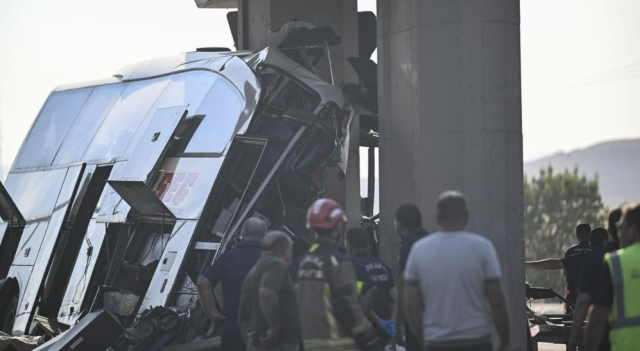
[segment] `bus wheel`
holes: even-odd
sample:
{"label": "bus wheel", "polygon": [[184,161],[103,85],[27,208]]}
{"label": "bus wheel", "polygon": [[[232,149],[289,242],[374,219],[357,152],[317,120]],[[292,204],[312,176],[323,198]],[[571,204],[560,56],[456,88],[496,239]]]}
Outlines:
{"label": "bus wheel", "polygon": [[0,330],[11,336],[13,327],[16,315],[18,304],[18,296],[16,293],[12,298],[8,300],[8,304],[0,312]]}

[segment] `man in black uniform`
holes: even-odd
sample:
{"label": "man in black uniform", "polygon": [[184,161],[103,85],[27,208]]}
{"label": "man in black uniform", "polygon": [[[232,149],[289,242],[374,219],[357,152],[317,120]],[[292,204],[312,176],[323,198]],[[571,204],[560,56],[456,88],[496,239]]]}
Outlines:
{"label": "man in black uniform", "polygon": [[404,272],[410,251],[414,244],[429,234],[422,227],[421,213],[415,205],[410,204],[406,204],[401,206],[397,209],[395,218],[396,230],[401,239],[401,245],[399,257],[399,269],[398,300],[396,334],[396,341],[400,346],[405,346],[407,351],[412,351],[423,350],[422,343],[422,335],[414,336],[411,331],[405,323],[404,308]]}
{"label": "man in black uniform", "polygon": [[564,257],[565,258],[576,254],[589,252],[591,249],[591,244],[590,246],[589,241],[591,229],[590,225],[586,223],[582,223],[577,226],[575,232],[575,236],[579,243],[571,247],[565,252]]}
{"label": "man in black uniform", "polygon": [[[591,249],[591,245],[589,244],[589,240],[591,229],[590,225],[585,223],[577,225],[575,233],[576,238],[579,242],[578,244],[573,246],[566,251],[563,258],[567,258],[578,254],[589,253]],[[566,299],[575,305],[578,294],[578,287],[583,260],[575,260],[575,267],[565,267],[564,273],[566,277],[567,285],[567,292]],[[567,305],[567,314],[571,311]]]}
{"label": "man in black uniform", "polygon": [[[563,259],[548,259],[537,261],[531,261],[526,263],[526,267],[530,269],[543,270],[551,270],[564,269],[564,273],[566,277],[567,285],[567,292],[566,299],[575,305],[578,293],[578,285],[581,271],[586,255],[591,249],[589,242],[589,237],[591,232],[591,228],[589,224],[583,223],[576,226],[576,238],[580,243],[573,246],[566,251]],[[566,305],[566,314],[572,313],[572,308]]]}
{"label": "man in black uniform", "polygon": [[[577,254],[588,253],[591,251],[591,245],[589,245],[589,236],[591,233],[591,226],[586,223],[581,223],[576,228],[576,239],[578,240],[578,244],[571,247],[564,253],[564,258],[570,257]],[[572,304],[575,304],[578,297],[578,284],[580,280],[580,272],[582,268],[582,264],[580,261],[575,269],[565,268],[564,274],[565,274],[567,281],[567,300],[571,301]],[[569,313],[569,307],[567,307],[567,313]]]}
{"label": "man in black uniform", "polygon": [[377,288],[377,295],[373,307],[373,313],[369,313],[369,318],[374,325],[378,327],[381,343],[385,346],[390,338],[395,338],[395,321],[397,317],[397,303],[398,293],[389,267],[381,260],[377,257],[373,256],[369,251],[369,233],[364,229],[360,227],[355,227],[348,230],[346,237],[350,255],[352,256],[352,260],[359,263],[358,265],[354,264],[356,271],[356,276],[360,275],[359,269],[363,270],[362,274],[366,275],[373,283]]}
{"label": "man in black uniform", "polygon": [[[568,350],[575,351],[580,344],[581,327],[586,318],[598,274],[603,264],[604,254],[615,251],[619,249],[619,245],[617,225],[622,216],[622,210],[619,208],[614,210],[609,214],[608,221],[608,228],[604,234],[605,237],[610,236],[605,246],[600,246],[594,245],[594,241],[602,241],[603,234],[597,234],[595,232],[602,232],[604,228],[596,228],[591,232],[590,241],[593,247],[586,257],[582,269],[578,290],[579,292],[576,303],[573,318],[573,325],[568,346]],[[599,347],[598,351],[610,351],[608,328]]]}
{"label": "man in black uniform", "polygon": [[[262,241],[267,229],[266,223],[260,218],[250,218],[243,223],[241,234],[241,241],[232,249],[225,252],[210,266],[198,280],[197,285],[200,302],[206,315],[212,321],[221,327],[221,348],[226,351],[246,350],[246,346],[242,337],[237,317],[240,302],[241,288],[246,276],[261,256],[262,252]],[[213,289],[218,283],[222,283],[223,309],[222,314],[217,308]]]}

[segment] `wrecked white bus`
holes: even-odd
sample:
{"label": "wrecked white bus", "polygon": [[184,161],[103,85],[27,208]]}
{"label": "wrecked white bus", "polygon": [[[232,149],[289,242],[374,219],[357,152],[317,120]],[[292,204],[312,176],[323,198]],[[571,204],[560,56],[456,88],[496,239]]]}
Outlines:
{"label": "wrecked white bus", "polygon": [[[117,328],[103,328],[104,345],[94,344],[91,349],[145,349],[153,338],[152,326],[172,329],[174,345],[213,336],[215,329],[199,308],[195,282],[203,270],[236,239],[240,224],[249,216],[263,216],[271,228],[281,228],[294,237],[304,235],[304,215],[306,207],[325,190],[318,177],[329,163],[345,168],[349,129],[355,114],[341,89],[316,75],[316,65],[327,60],[329,46],[339,40],[328,26],[316,29],[303,28],[307,41],[299,35],[284,37],[277,46],[254,52],[204,50],[132,64],[106,80],[58,87],[49,95],[23,144],[4,185],[0,187],[0,329],[12,335],[41,334],[56,338],[65,345],[82,343],[82,328],[97,318],[109,318]],[[108,317],[99,317],[104,309],[111,311]],[[119,334],[117,340],[106,336],[111,332]],[[331,76],[331,66],[322,67]]]}

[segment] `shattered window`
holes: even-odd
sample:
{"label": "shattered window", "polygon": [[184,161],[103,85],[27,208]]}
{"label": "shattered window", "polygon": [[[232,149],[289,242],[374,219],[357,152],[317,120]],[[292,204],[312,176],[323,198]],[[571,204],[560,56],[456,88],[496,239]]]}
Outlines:
{"label": "shattered window", "polygon": [[40,113],[36,121],[28,135],[17,159],[16,169],[24,169],[50,166],[68,131],[91,92],[92,88],[84,88],[51,93]]}
{"label": "shattered window", "polygon": [[284,111],[285,110],[291,108],[313,113],[320,102],[320,98],[315,94],[292,82],[287,85],[276,99],[272,102],[272,107],[278,108]]}
{"label": "shattered window", "polygon": [[195,113],[197,115],[203,115],[204,117],[186,149],[185,153],[219,153],[223,152],[226,146],[234,136],[240,115],[244,107],[245,103],[244,99],[235,86],[225,79],[218,79],[206,96]]}

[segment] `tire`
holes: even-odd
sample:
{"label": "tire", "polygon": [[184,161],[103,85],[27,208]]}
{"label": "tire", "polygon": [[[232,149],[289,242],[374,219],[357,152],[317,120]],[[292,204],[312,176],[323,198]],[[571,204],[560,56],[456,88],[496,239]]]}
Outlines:
{"label": "tire", "polygon": [[19,295],[15,294],[4,307],[0,313],[0,330],[7,334],[12,335],[13,327],[18,306],[18,296]]}

